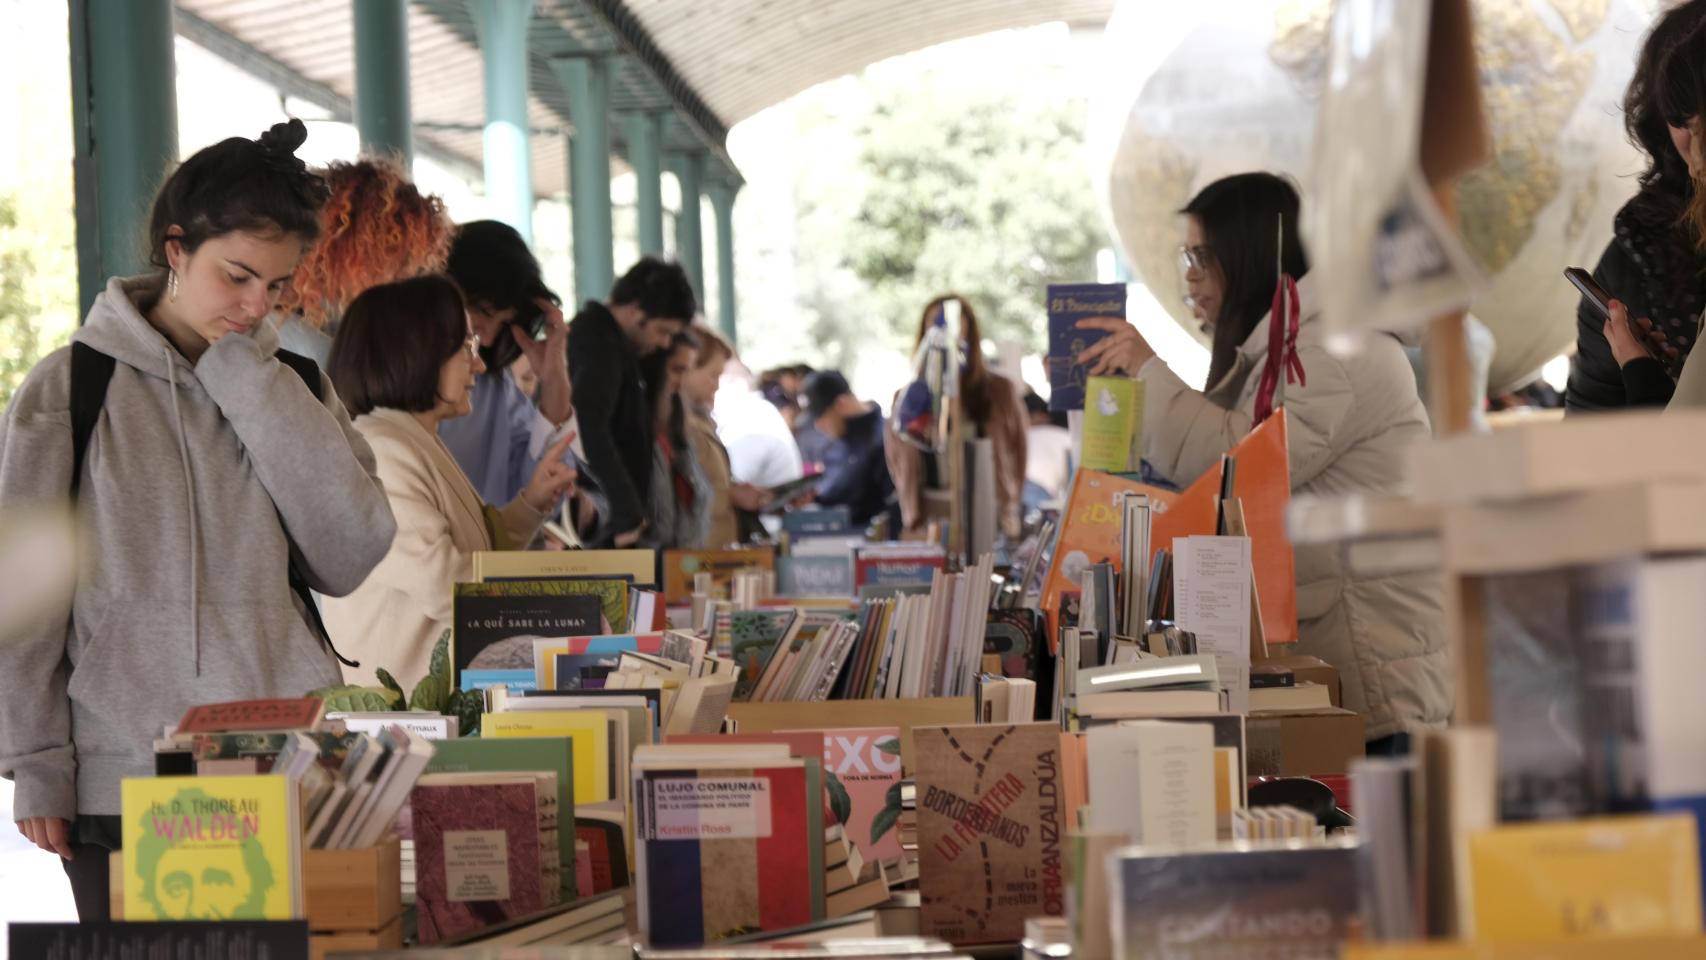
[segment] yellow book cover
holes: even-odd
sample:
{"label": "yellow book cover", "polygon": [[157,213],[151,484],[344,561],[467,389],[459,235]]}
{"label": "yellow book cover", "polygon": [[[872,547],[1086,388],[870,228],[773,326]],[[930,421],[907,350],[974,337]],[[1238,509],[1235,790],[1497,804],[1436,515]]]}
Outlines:
{"label": "yellow book cover", "polygon": [[288,920],[302,917],[301,876],[301,828],[297,792],[286,777],[270,775],[134,778],[122,781],[123,913],[127,921],[236,920]]}
{"label": "yellow book cover", "polygon": [[591,577],[628,577],[636,588],[654,586],[656,579],[655,551],[643,549],[611,549],[607,550],[533,551],[483,551],[474,553],[473,574],[475,582],[492,578],[515,579],[578,578]]}
{"label": "yellow book cover", "polygon": [[609,765],[610,760],[609,717],[603,710],[518,710],[483,714],[481,724],[481,737],[565,737],[571,739],[574,798],[576,805],[596,803],[612,799]]}
{"label": "yellow book cover", "polygon": [[1133,451],[1140,448],[1138,441],[1144,410],[1144,383],[1124,377],[1090,377],[1086,383],[1082,443],[1082,465],[1084,469],[1115,473],[1126,473],[1134,470]]}
{"label": "yellow book cover", "polygon": [[1700,933],[1702,924],[1700,867],[1694,819],[1685,815],[1615,817],[1552,823],[1513,824],[1482,831],[1469,837],[1469,858],[1477,940],[1498,941]]}

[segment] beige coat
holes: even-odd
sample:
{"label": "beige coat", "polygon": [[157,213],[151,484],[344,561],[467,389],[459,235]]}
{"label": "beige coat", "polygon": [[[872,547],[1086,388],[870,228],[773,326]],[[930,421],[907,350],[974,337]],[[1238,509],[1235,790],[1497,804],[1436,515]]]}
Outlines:
{"label": "beige coat", "polygon": [[[1320,657],[1340,669],[1345,705],[1364,714],[1367,739],[1443,724],[1451,714],[1453,701],[1439,581],[1431,576],[1352,577],[1344,568],[1339,549],[1309,545],[1296,550],[1300,643],[1296,652]],[[1358,353],[1342,358],[1329,353],[1312,292],[1311,276],[1299,283],[1304,318],[1297,344],[1308,385],[1285,387],[1292,492],[1325,496],[1348,493],[1402,494],[1406,488],[1403,460],[1407,447],[1430,436],[1430,425],[1401,343],[1387,334],[1363,334]],[[1183,486],[1198,478],[1252,428],[1255,395],[1268,352],[1269,319],[1264,319],[1242,346],[1234,368],[1205,395],[1188,387],[1158,359],[1149,360],[1138,375],[1146,384],[1143,448],[1151,467]]]}
{"label": "beige coat", "polygon": [[[494,548],[486,507],[442,441],[408,412],[382,408],[356,418],[353,425],[373,449],[378,471],[398,526],[390,551],[361,586],[345,598],[323,598],[323,615],[342,652],[362,665],[344,670],[346,682],[376,685],[375,670],[382,667],[393,673],[407,694],[427,672],[432,649],[442,631],[451,627],[454,583],[471,579],[472,553]],[[545,517],[518,498],[497,512],[511,543],[522,544],[533,539]]]}

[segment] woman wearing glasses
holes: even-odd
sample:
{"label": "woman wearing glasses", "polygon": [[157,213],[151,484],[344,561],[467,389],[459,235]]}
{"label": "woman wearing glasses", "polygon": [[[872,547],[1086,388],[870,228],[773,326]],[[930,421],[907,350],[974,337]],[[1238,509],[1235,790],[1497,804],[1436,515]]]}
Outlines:
{"label": "woman wearing glasses", "polygon": [[[1406,448],[1428,436],[1431,428],[1404,350],[1396,338],[1375,332],[1359,338],[1357,352],[1346,356],[1329,353],[1297,225],[1300,199],[1290,183],[1267,173],[1248,173],[1222,179],[1203,189],[1183,210],[1186,236],[1181,258],[1192,311],[1213,337],[1207,391],[1195,391],[1175,375],[1130,324],[1099,317],[1079,324],[1109,333],[1081,355],[1093,374],[1124,372],[1146,383],[1144,450],[1148,466],[1182,486],[1191,483],[1255,427],[1258,408],[1283,405],[1286,412],[1292,489],[1297,495],[1398,494],[1405,489],[1403,459]],[[1439,586],[1426,576],[1352,577],[1329,549],[1300,547],[1296,551],[1300,653],[1319,656],[1340,670],[1345,705],[1363,714],[1371,752],[1403,752],[1410,731],[1444,723],[1452,707]],[[1263,396],[1263,372],[1270,362],[1270,316],[1282,272],[1297,281],[1294,314],[1301,320],[1294,351],[1303,375],[1276,396]],[[1277,382],[1286,383],[1285,363],[1279,363]]]}
{"label": "woman wearing glasses", "polygon": [[354,425],[372,448],[398,530],[389,552],[361,587],[345,598],[326,598],[324,616],[334,635],[348,638],[352,657],[364,666],[347,681],[372,684],[376,667],[386,667],[407,690],[427,673],[431,650],[441,632],[451,625],[453,584],[470,579],[473,552],[508,548],[531,540],[562,495],[574,496],[576,472],[562,462],[573,436],[566,437],[538,463],[519,495],[502,508],[486,506],[438,434],[441,423],[471,413],[474,382],[486,369],[461,295],[453,282],[441,276],[427,276],[367,289],[347,307],[328,360],[332,382],[355,418]]}

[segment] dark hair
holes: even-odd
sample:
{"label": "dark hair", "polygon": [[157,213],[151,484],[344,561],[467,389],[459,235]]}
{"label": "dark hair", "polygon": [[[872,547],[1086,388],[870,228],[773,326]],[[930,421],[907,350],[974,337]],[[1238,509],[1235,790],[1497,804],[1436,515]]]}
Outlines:
{"label": "dark hair", "polygon": [[647,318],[679,321],[689,325],[698,312],[697,300],[691,283],[679,263],[648,256],[641,259],[614,283],[609,299],[611,305],[635,305]]}
{"label": "dark hair", "polygon": [[949,301],[958,302],[960,309],[960,331],[949,331],[950,336],[965,340],[966,364],[960,376],[960,394],[965,413],[970,421],[980,427],[987,426],[992,406],[990,391],[991,373],[984,362],[980,329],[976,315],[969,302],[956,293],[936,297],[925,306],[919,321],[915,339],[914,348],[921,344],[930,327]]}
{"label": "dark hair", "polygon": [[444,363],[466,346],[468,327],[463,300],[456,284],[441,275],[429,275],[368,288],[351,302],[341,320],[328,360],[328,372],[336,391],[354,417],[378,408],[392,408],[414,413],[431,410],[439,401],[439,376]]}
{"label": "dark hair", "polygon": [[647,398],[648,424],[655,424],[659,405],[663,403],[670,403],[668,426],[668,432],[671,444],[677,449],[684,449],[686,444],[684,408],[677,401],[676,394],[664,395],[664,387],[667,381],[667,370],[670,357],[677,351],[684,348],[696,350],[700,348],[700,339],[690,330],[684,330],[672,337],[667,347],[641,359],[641,372]]}
{"label": "dark hair", "polygon": [[[460,224],[452,241],[445,271],[459,285],[468,305],[501,311],[512,308],[516,311],[512,323],[520,327],[530,336],[537,336],[545,317],[535,301],[541,298],[560,305],[561,298],[543,282],[540,264],[519,232],[507,224],[492,219]],[[489,376],[499,374],[522,355],[520,347],[506,329],[480,349]]]}
{"label": "dark hair", "polygon": [[[152,206],[149,230],[149,258],[152,265],[162,270],[169,269],[166,248],[169,239],[178,239],[186,253],[192,253],[208,240],[238,231],[301,236],[305,244],[314,242],[318,234],[320,209],[328,194],[322,178],[310,172],[294,152],[306,140],[307,129],[299,119],[273,125],[257,139],[231,137],[198,151],[177,167],[161,187]],[[177,238],[167,236],[174,226],[183,232]]]}
{"label": "dark hair", "polygon": [[[1207,185],[1179,212],[1197,218],[1208,247],[1221,273],[1222,295],[1218,315],[1213,318],[1212,352],[1207,384],[1213,387],[1233,366],[1239,348],[1270,309],[1277,282],[1276,266],[1296,279],[1308,272],[1308,262],[1299,234],[1300,195],[1288,180],[1273,174],[1258,172],[1233,175]],[[1283,231],[1283,242],[1275,233]]]}
{"label": "dark hair", "polygon": [[[1647,168],[1639,177],[1640,190],[1627,209],[1647,226],[1669,229],[1674,226],[1692,194],[1692,180],[1667,131],[1671,121],[1679,119],[1678,110],[1687,111],[1681,102],[1699,95],[1688,88],[1699,82],[1678,87],[1700,64],[1683,61],[1675,65],[1684,69],[1665,70],[1670,52],[1706,22],[1706,0],[1689,0],[1676,6],[1657,19],[1640,49],[1635,71],[1626,90],[1623,105],[1628,140],[1647,156]],[[1681,112],[1680,120],[1699,114],[1698,103],[1693,112]]]}

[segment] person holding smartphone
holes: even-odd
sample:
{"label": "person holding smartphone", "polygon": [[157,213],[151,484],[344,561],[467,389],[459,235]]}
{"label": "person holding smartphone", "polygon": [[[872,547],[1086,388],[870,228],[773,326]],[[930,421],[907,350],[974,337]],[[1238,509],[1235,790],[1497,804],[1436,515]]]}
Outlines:
{"label": "person holding smartphone", "polygon": [[[485,503],[510,503],[532,478],[540,456],[533,437],[563,428],[574,414],[567,356],[568,330],[555,293],[543,282],[540,265],[519,233],[508,224],[487,220],[460,225],[453,240],[445,270],[463,293],[475,334],[479,337],[483,372],[475,379],[469,415],[442,421],[439,434]],[[538,380],[538,405],[504,373],[511,363],[525,356]]]}
{"label": "person holding smartphone", "polygon": [[[1625,125],[1629,140],[1647,156],[1647,169],[1639,176],[1639,191],[1616,215],[1613,235],[1592,276],[1649,335],[1665,345],[1660,359],[1635,364],[1636,389],[1630,391],[1625,360],[1639,360],[1643,351],[1635,334],[1622,338],[1628,326],[1595,308],[1585,295],[1578,310],[1578,341],[1565,394],[1566,409],[1571,413],[1663,405],[1671,398],[1670,380],[1680,375],[1698,335],[1698,320],[1706,303],[1706,256],[1697,227],[1691,228],[1685,215],[1698,195],[1698,127],[1689,126],[1700,110],[1666,101],[1694,86],[1706,63],[1668,55],[1706,21],[1706,0],[1688,0],[1673,7],[1657,20],[1644,43],[1624,99]],[[1651,379],[1655,366],[1664,368],[1665,383]]]}

